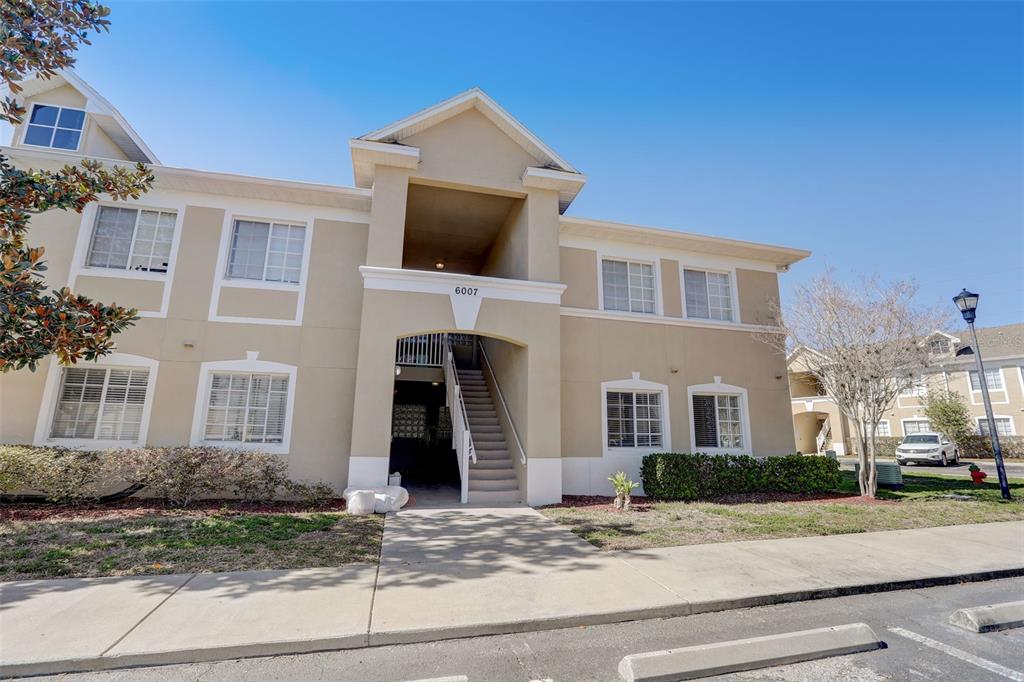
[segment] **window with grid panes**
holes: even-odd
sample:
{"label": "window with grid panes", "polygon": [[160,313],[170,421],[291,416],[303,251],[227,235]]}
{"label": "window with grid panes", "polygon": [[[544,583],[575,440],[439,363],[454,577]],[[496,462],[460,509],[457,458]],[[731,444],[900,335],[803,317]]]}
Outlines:
{"label": "window with grid panes", "polygon": [[686,310],[687,317],[693,318],[732,321],[733,317],[732,295],[730,278],[728,274],[689,269],[684,269],[684,286]]}
{"label": "window with grid panes", "polygon": [[60,390],[50,433],[51,438],[64,438],[127,441],[137,441],[140,435],[149,377],[149,369],[68,367],[63,369]]}
{"label": "window with grid panes", "polygon": [[654,314],[656,310],[655,301],[655,277],[653,264],[607,259],[602,259],[602,280],[604,309]]}
{"label": "window with grid panes", "polygon": [[721,394],[723,395],[692,395],[692,403],[695,443],[696,447],[740,449],[744,447],[744,440],[741,397],[737,395]]}
{"label": "window with grid panes", "polygon": [[247,443],[283,443],[289,384],[289,377],[285,375],[254,373],[226,373],[216,372],[212,374],[204,435],[206,441],[240,442]]}
{"label": "window with grid panes", "polygon": [[176,220],[176,213],[167,211],[145,210],[106,206],[100,206],[98,210],[87,260],[87,266],[156,273],[164,273],[168,270]]}
{"label": "window with grid panes", "polygon": [[607,391],[606,396],[608,447],[660,447],[663,443],[661,393],[646,391]]}
{"label": "window with grid panes", "polygon": [[228,278],[259,280],[271,282],[299,283],[302,269],[306,231],[303,225],[263,222],[248,220],[236,220],[234,224],[227,273]]}
{"label": "window with grid panes", "polygon": [[[1002,378],[1002,371],[998,368],[993,369],[985,369],[985,381],[989,390],[1003,390],[1004,386]],[[981,383],[977,370],[969,370],[971,389],[977,391],[981,391]]]}
{"label": "window with grid panes", "polygon": [[[1011,418],[1007,417],[995,417],[994,420],[996,428],[996,432],[998,436],[1004,436],[1008,437],[1013,435],[1013,427]],[[978,421],[978,431],[979,435],[987,436],[990,435],[990,426],[987,418],[980,418]]]}
{"label": "window with grid panes", "polygon": [[78,149],[85,120],[85,111],[78,109],[41,104],[35,104],[29,119],[24,138],[24,143],[30,145],[55,148],[74,151]]}

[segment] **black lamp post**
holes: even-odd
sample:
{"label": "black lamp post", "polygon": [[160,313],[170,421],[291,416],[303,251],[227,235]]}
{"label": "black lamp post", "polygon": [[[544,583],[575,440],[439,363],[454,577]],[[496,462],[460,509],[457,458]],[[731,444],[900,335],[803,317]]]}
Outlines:
{"label": "black lamp post", "polygon": [[991,438],[1000,489],[1003,499],[1007,500],[1011,499],[997,431],[992,409],[981,353],[976,334],[974,324],[979,295],[964,289],[952,299],[962,314],[971,331],[978,376]]}

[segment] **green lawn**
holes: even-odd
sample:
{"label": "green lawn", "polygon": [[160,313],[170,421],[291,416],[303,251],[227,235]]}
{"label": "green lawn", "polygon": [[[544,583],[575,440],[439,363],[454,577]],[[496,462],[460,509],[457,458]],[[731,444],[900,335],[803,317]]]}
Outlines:
{"label": "green lawn", "polygon": [[61,516],[36,520],[3,520],[0,524],[0,580],[66,577],[78,577],[320,567],[359,562],[376,562],[379,554],[383,522],[380,516],[352,516],[336,511],[267,513],[180,511],[147,510],[131,516],[120,513]]}
{"label": "green lawn", "polygon": [[545,515],[598,547],[609,549],[627,549],[748,540],[852,533],[1024,519],[1024,480],[1011,478],[1011,490],[1015,498],[1012,502],[1001,501],[997,484],[989,483],[979,487],[968,480],[929,475],[904,476],[904,489],[895,491],[879,490],[877,502],[869,503],[856,496],[856,482],[851,473],[846,473],[839,494],[821,499],[800,498],[796,496],[745,496],[707,502],[667,502],[640,505],[636,511],[618,512],[610,504],[549,507],[542,510]]}

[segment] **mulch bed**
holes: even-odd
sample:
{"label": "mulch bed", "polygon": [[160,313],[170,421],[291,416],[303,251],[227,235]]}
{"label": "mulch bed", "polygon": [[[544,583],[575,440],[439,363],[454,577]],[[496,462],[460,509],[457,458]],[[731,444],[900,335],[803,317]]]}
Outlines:
{"label": "mulch bed", "polygon": [[345,509],[345,499],[338,498],[324,505],[314,507],[298,502],[248,503],[235,500],[200,500],[185,508],[171,507],[158,500],[128,498],[106,504],[81,505],[77,506],[37,503],[0,504],[0,523],[17,521],[106,520],[129,519],[155,515],[174,517],[198,517],[244,514],[276,514],[312,512],[339,512]]}

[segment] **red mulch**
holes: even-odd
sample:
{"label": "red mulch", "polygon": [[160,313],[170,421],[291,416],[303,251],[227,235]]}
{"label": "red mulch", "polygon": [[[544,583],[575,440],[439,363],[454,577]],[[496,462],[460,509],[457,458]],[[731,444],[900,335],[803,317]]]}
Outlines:
{"label": "red mulch", "polygon": [[186,516],[195,517],[232,514],[252,514],[344,511],[345,499],[338,498],[325,505],[313,507],[297,502],[247,503],[234,500],[200,500],[185,508],[173,508],[157,500],[129,498],[111,503],[74,506],[67,505],[22,503],[12,504],[0,504],[0,522],[19,521],[67,520],[128,519],[152,515],[165,516]]}
{"label": "red mulch", "polygon": [[[736,504],[791,503],[834,503],[868,505],[886,505],[899,504],[896,500],[873,499],[861,496],[838,493],[814,494],[768,493],[755,493],[753,494],[735,494],[701,501],[706,502],[732,505]],[[542,509],[557,508],[587,508],[594,511],[618,511],[614,506],[614,497],[606,496],[573,496],[565,495],[561,503],[543,506]],[[653,501],[641,496],[633,496],[631,510],[642,512],[651,510]]]}

